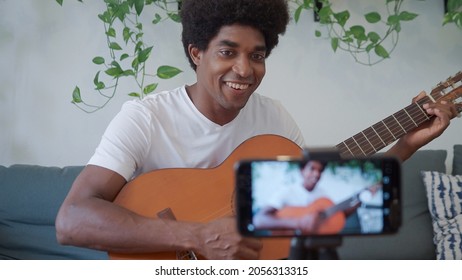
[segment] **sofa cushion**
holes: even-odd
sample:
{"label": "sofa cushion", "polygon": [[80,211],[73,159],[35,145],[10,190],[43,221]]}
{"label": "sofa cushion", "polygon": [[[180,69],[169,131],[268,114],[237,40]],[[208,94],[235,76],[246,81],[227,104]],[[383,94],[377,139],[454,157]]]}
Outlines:
{"label": "sofa cushion", "polygon": [[437,259],[455,259],[462,260],[462,175],[453,176],[438,172],[432,171],[423,171],[422,175],[426,188],[428,196],[428,204],[433,221],[434,241],[436,248],[436,253]]}
{"label": "sofa cushion", "polygon": [[425,187],[422,181],[420,173],[421,170],[434,170],[442,172],[446,171],[445,160],[448,153],[444,150],[422,150],[416,152],[412,157],[402,164],[402,225],[397,234],[390,235],[343,237],[343,244],[338,251],[341,259],[435,259],[435,247],[432,240],[433,236],[431,217],[428,208]]}
{"label": "sofa cushion", "polygon": [[59,168],[30,165],[13,165],[9,167],[0,166],[0,259],[107,259],[107,254],[103,252],[70,246],[63,246],[57,243],[54,223],[59,207],[67,194],[73,181],[83,167],[79,166]]}
{"label": "sofa cushion", "polygon": [[453,150],[453,165],[452,174],[455,175],[462,175],[462,145],[460,144],[456,145],[454,145]]}

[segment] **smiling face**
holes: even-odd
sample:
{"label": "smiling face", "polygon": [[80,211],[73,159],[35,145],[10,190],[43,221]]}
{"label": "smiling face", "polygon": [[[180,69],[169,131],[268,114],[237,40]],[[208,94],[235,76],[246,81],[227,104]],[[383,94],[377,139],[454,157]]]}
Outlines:
{"label": "smiling face", "polygon": [[202,51],[192,46],[189,47],[189,52],[196,66],[197,84],[187,88],[189,96],[199,111],[212,121],[222,125],[227,123],[234,119],[245,105],[251,95],[259,86],[265,74],[265,63],[266,51],[265,40],[261,32],[254,28],[249,26],[237,25],[223,26],[218,33],[210,42],[206,50]]}
{"label": "smiling face", "polygon": [[322,173],[324,169],[324,167],[322,163],[318,161],[311,160],[305,165],[301,171],[301,174],[303,178],[303,186],[306,190],[310,192],[313,191],[320,178]]}

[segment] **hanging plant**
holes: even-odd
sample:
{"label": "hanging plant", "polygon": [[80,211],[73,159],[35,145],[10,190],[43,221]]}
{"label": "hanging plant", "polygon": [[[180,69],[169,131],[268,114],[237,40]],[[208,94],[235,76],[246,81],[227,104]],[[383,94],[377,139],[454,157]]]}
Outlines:
{"label": "hanging plant", "polygon": [[[153,15],[152,24],[158,24],[166,20],[181,21],[178,12],[182,0],[103,0],[107,8],[98,16],[102,23],[107,43],[107,53],[99,55],[93,58],[92,62],[102,68],[95,73],[93,80],[95,92],[100,98],[101,102],[97,104],[87,102],[77,85],[74,89],[72,95],[72,103],[85,112],[95,112],[103,108],[116,95],[121,81],[127,79],[135,81],[136,89],[127,95],[134,97],[142,98],[156,90],[159,80],[172,78],[182,72],[179,68],[167,65],[159,66],[154,74],[146,72],[146,63],[151,57],[153,46],[144,42],[144,27],[140,21],[140,15],[148,13]],[[404,0],[385,0],[385,12],[369,11],[363,16],[364,24],[350,24],[350,10],[335,11],[330,0],[287,0],[294,12],[293,17],[296,23],[304,11],[315,11],[320,25],[324,30],[315,30],[315,36],[321,38],[327,38],[334,52],[341,51],[349,52],[356,62],[365,65],[374,65],[389,58],[397,45],[403,23],[414,20],[418,15],[411,12],[402,10],[402,4]],[[462,0],[447,0],[447,10],[444,16],[443,25],[453,23],[462,29]],[[62,5],[64,0],[55,0],[58,4]]]}
{"label": "hanging plant", "polygon": [[[72,103],[84,111],[90,113],[100,110],[114,97],[118,90],[121,80],[128,79],[135,82],[137,90],[127,93],[132,97],[142,98],[155,91],[158,85],[155,79],[169,79],[181,73],[180,69],[167,65],[159,66],[155,74],[147,73],[146,64],[151,55],[153,46],[144,43],[144,27],[140,20],[141,13],[147,8],[151,8],[150,14],[155,15],[151,23],[156,24],[168,19],[179,23],[178,9],[174,9],[168,0],[104,0],[106,8],[98,17],[102,22],[106,39],[108,53],[94,57],[92,62],[102,68],[94,76],[93,83],[97,94],[102,101],[97,104],[87,102],[82,96],[81,89],[77,85],[72,92]],[[64,0],[56,0],[60,5]]]}
{"label": "hanging plant", "polygon": [[[314,1],[308,0],[298,3],[299,1],[295,0],[299,5],[296,10],[294,18],[296,22],[299,20],[300,15],[303,10],[309,10],[313,9],[317,14],[321,27],[325,27],[325,32],[318,30],[315,31],[315,36],[328,38],[334,52],[339,50],[347,52],[351,54],[355,61],[361,64],[370,66],[389,58],[398,43],[402,23],[415,19],[419,15],[400,9],[404,0],[386,0],[386,15],[377,11],[370,11],[363,16],[365,25],[356,24],[352,25],[349,22],[351,15],[348,10],[338,11],[334,11],[331,1],[325,0]],[[378,30],[384,30],[381,34]],[[320,5],[315,5],[317,1]]]}

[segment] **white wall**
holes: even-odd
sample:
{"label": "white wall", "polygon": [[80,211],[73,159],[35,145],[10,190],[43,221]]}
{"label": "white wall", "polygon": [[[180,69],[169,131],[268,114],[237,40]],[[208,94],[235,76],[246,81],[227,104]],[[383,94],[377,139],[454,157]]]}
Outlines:
{"label": "white wall", "polygon": [[[94,114],[86,114],[70,103],[73,88],[79,84],[83,97],[94,95],[92,79],[98,68],[90,61],[94,56],[106,54],[103,27],[97,16],[103,9],[102,1],[87,1],[83,4],[73,0],[66,0],[62,8],[53,0],[44,1],[24,0],[0,0],[0,164],[5,165],[24,163],[59,166],[85,164],[93,152],[107,124],[129,97],[124,94],[133,90],[126,86],[106,108]],[[423,90],[430,91],[435,84],[462,69],[462,31],[454,26],[442,27],[443,1],[419,1],[407,0],[405,4],[405,9],[418,13],[420,17],[404,25],[397,48],[390,59],[371,67],[356,64],[348,53],[333,53],[328,41],[314,37],[314,30],[319,27],[313,21],[311,11],[303,15],[299,24],[292,23],[267,63],[267,75],[258,92],[281,100],[299,124],[310,146],[334,145],[407,105],[413,96]],[[184,56],[180,41],[180,25],[170,22],[165,22],[158,26],[146,24],[147,42],[155,41],[152,70],[163,63],[176,66],[186,71],[172,80],[162,81],[159,89],[166,89],[194,81],[194,75]],[[455,118],[448,131],[424,148],[452,150],[452,145],[462,142],[462,121]],[[340,4],[360,13],[371,5],[369,1],[346,1]]]}

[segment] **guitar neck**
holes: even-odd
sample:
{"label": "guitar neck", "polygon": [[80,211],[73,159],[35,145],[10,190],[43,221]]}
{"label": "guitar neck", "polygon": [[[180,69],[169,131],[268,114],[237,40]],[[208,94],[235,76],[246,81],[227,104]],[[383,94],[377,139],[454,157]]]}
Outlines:
{"label": "guitar neck", "polygon": [[431,103],[441,100],[453,103],[459,113],[462,112],[462,72],[458,72],[454,77],[450,77],[445,81],[440,83],[432,90],[430,94],[382,120],[340,143],[336,145],[342,157],[348,157],[369,156],[377,152],[430,119],[434,116],[427,114],[423,107],[424,104]]}
{"label": "guitar neck", "polygon": [[336,146],[340,152],[341,156],[346,157],[369,156],[377,152],[382,149],[420,125],[426,121],[432,118],[432,116],[428,115],[423,108],[423,104],[433,102],[434,98],[427,96],[380,121],[353,136],[338,144]]}

